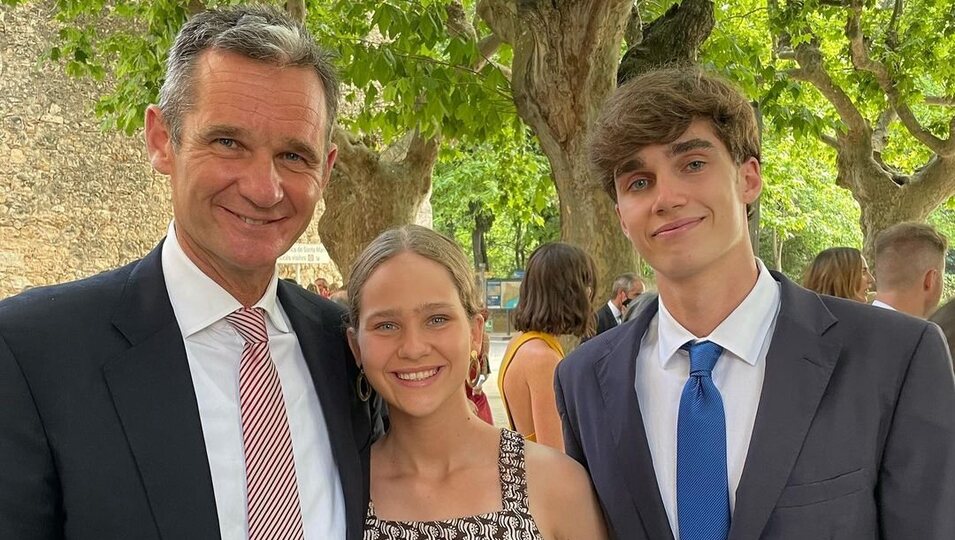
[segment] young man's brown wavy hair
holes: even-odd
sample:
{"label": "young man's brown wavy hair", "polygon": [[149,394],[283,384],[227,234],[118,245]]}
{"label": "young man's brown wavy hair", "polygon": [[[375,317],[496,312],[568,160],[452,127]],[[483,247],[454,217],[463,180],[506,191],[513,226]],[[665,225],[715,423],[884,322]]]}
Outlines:
{"label": "young man's brown wavy hair", "polygon": [[706,72],[697,67],[674,67],[656,70],[637,76],[619,87],[605,103],[590,136],[589,157],[595,176],[606,193],[616,202],[615,170],[636,152],[650,145],[672,143],[683,134],[695,119],[709,120],[720,141],[724,144],[738,166],[751,157],[760,159],[759,129],[753,109],[746,97],[733,85],[720,77]]}

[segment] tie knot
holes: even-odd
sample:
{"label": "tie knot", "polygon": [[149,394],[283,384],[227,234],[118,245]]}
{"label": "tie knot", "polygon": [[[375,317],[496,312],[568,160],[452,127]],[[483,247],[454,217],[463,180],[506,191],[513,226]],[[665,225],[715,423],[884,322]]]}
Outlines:
{"label": "tie knot", "polygon": [[269,341],[265,323],[264,312],[261,308],[240,308],[225,317],[226,321],[235,328],[246,343],[260,343]]}
{"label": "tie knot", "polygon": [[703,341],[701,342],[688,342],[682,348],[688,350],[690,358],[690,375],[709,375],[712,371],[723,350],[722,347],[710,341]]}

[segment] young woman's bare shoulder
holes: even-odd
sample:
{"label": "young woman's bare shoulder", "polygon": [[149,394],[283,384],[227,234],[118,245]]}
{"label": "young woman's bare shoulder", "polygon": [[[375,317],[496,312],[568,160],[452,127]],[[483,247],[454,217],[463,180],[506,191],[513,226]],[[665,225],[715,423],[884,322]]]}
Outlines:
{"label": "young woman's bare shoulder", "polygon": [[586,538],[599,539],[606,538],[607,532],[590,478],[583,466],[565,454],[546,446],[527,442],[525,453],[530,510],[541,531],[549,538]]}
{"label": "young woman's bare shoulder", "polygon": [[549,492],[553,490],[567,490],[572,492],[587,491],[591,490],[591,482],[588,474],[582,465],[562,452],[548,446],[535,443],[526,441],[525,459],[530,489],[534,489],[533,483]]}

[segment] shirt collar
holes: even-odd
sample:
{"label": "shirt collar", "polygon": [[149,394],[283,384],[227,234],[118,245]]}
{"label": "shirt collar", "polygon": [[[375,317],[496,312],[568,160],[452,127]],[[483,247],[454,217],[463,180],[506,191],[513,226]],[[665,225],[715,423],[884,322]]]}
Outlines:
{"label": "shirt collar", "polygon": [[[175,234],[175,221],[170,223],[162,250],[162,265],[167,291],[183,336],[187,338],[221,320],[227,315],[242,307],[238,301],[217,283],[201,271],[184,252]],[[289,327],[278,306],[277,297],[277,272],[274,272],[263,296],[253,307],[258,307],[264,310],[273,328],[282,333],[289,333]]]}
{"label": "shirt collar", "polygon": [[608,303],[607,304],[613,316],[618,320],[620,319],[622,314],[620,310],[616,307],[612,301],[608,301]]}
{"label": "shirt collar", "polygon": [[880,300],[877,299],[873,301],[871,305],[873,306],[891,310],[896,312],[896,309],[892,306]]}
{"label": "shirt collar", "polygon": [[761,260],[757,258],[758,274],[757,280],[753,288],[740,304],[717,326],[709,336],[701,337],[695,336],[674,319],[667,309],[661,296],[659,302],[658,347],[660,364],[664,369],[675,356],[678,350],[688,341],[707,340],[714,342],[749,364],[755,366],[766,336],[770,329],[780,306],[780,291],[779,284],[770,274]]}

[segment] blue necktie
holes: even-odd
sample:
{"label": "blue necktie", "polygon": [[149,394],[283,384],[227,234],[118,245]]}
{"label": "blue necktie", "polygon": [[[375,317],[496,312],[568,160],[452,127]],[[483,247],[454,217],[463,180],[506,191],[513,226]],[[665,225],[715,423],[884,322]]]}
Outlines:
{"label": "blue necktie", "polygon": [[680,540],[726,540],[730,525],[729,496],[727,474],[725,416],[721,395],[712,380],[712,371],[723,350],[720,346],[708,340],[696,343],[690,342],[682,347],[690,352],[690,374],[682,392],[679,410],[677,448],[677,504]]}

